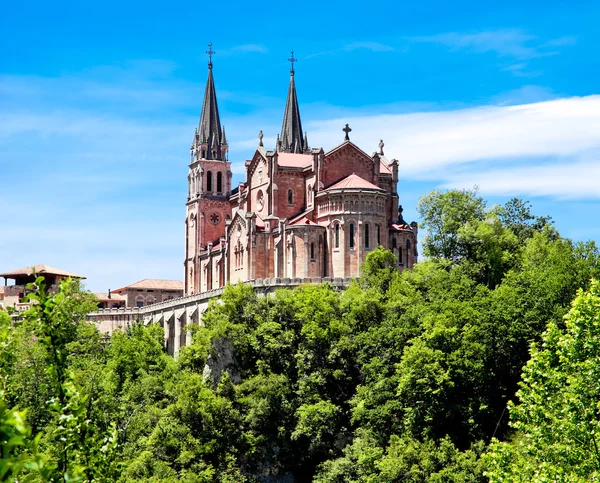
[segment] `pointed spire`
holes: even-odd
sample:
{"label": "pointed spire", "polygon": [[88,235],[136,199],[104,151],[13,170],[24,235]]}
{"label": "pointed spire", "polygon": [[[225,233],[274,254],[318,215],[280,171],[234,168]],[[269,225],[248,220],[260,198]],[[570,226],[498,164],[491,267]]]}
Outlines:
{"label": "pointed spire", "polygon": [[203,149],[205,159],[209,159],[223,160],[223,153],[221,147],[225,142],[221,127],[217,101],[215,86],[214,87],[212,55],[216,53],[212,50],[212,44],[208,44],[209,48],[207,51],[209,58],[208,69],[209,69],[202,110],[198,131],[200,142],[206,146]]}
{"label": "pointed spire", "polygon": [[280,150],[284,152],[297,153],[304,153],[308,147],[304,142],[300,115],[295,85],[294,78],[295,71],[294,66],[295,58],[292,50],[292,56],[289,60],[292,64],[290,72],[290,82],[284,115],[280,138],[281,145]]}

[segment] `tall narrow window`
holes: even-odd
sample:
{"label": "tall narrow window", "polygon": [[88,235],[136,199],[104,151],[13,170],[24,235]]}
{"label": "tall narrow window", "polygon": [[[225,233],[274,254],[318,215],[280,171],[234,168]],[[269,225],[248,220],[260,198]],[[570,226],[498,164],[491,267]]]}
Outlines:
{"label": "tall narrow window", "polygon": [[315,259],[315,246],[313,242],[311,242],[310,247],[310,257],[311,261],[314,261]]}
{"label": "tall narrow window", "polygon": [[312,203],[312,187],[310,184],[307,189],[307,205],[311,205]]}
{"label": "tall narrow window", "polygon": [[380,246],[381,244],[381,229],[380,225],[377,225],[377,245]]}
{"label": "tall narrow window", "polygon": [[207,192],[212,192],[212,173],[213,172],[209,171],[207,173]]}
{"label": "tall narrow window", "polygon": [[293,204],[293,191],[292,189],[288,189],[288,204],[291,205]]}
{"label": "tall narrow window", "polygon": [[393,238],[392,241],[392,251],[394,251],[395,250],[397,246],[397,242],[396,238]]}
{"label": "tall narrow window", "polygon": [[411,248],[411,244],[410,239],[407,239],[406,242],[406,246],[407,250]]}
{"label": "tall narrow window", "polygon": [[352,222],[349,227],[349,248],[353,249],[354,247],[354,225]]}
{"label": "tall narrow window", "polygon": [[222,172],[218,172],[217,175],[217,191],[218,193],[222,193]]}
{"label": "tall narrow window", "polygon": [[369,248],[369,224],[365,224],[364,227],[364,246],[365,248]]}
{"label": "tall narrow window", "polygon": [[335,226],[335,248],[339,248],[339,242],[340,226],[338,222]]}

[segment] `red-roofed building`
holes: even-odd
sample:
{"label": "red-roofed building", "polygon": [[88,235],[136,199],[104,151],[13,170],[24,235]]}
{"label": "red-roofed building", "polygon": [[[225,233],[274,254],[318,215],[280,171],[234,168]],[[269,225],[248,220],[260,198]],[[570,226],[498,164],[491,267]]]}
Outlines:
{"label": "red-roofed building", "polygon": [[145,279],[124,287],[109,291],[107,299],[102,299],[98,296],[100,302],[109,302],[106,308],[122,306],[131,307],[141,307],[178,298],[183,296],[183,282],[175,280]]}
{"label": "red-roofed building", "polygon": [[192,142],[188,179],[185,256],[185,293],[189,295],[218,288],[229,282],[234,283],[267,278],[345,278],[359,276],[361,264],[369,252],[379,245],[392,250],[397,257],[399,269],[411,268],[417,260],[417,224],[403,221],[398,192],[398,160],[388,160],[384,154],[384,143],[380,140],[378,151],[370,155],[351,142],[349,125],[343,129],[345,136],[343,142],[326,152],[321,148],[309,148],[307,135],[302,129],[293,68],[291,75],[282,127],[274,149],[268,151],[263,144],[263,133],[259,132],[259,144],[252,158],[245,163],[246,179],[235,188],[231,187],[231,164],[228,159],[228,146],[219,115],[211,62],[200,121]]}
{"label": "red-roofed building", "polygon": [[[3,273],[0,273],[0,277],[5,279],[0,296],[0,306],[7,307],[13,307],[19,309],[28,309],[29,303],[24,303],[24,299],[27,292],[26,285],[35,281],[37,277],[43,277],[47,288],[51,291],[55,291],[62,280],[70,278],[75,279],[85,279],[85,277],[57,268],[42,264],[23,268]],[[8,280],[12,280],[12,284],[8,286]]]}

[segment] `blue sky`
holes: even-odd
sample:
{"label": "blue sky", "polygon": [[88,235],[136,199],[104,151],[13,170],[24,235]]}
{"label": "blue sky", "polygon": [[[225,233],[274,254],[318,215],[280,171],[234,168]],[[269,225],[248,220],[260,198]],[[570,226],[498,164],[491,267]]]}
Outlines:
{"label": "blue sky", "polygon": [[289,78],[289,50],[297,52],[296,82],[304,126],[311,145],[330,149],[343,140],[342,125],[350,122],[352,139],[367,152],[375,151],[380,138],[384,138],[386,156],[400,159],[400,196],[408,219],[417,219],[416,207],[419,197],[433,188],[470,188],[476,185],[492,205],[516,195],[530,201],[536,214],[552,214],[561,233],[576,240],[599,240],[600,173],[600,3],[591,1],[449,2],[301,2],[246,2],[102,2],[14,2],[4,7],[0,21],[0,197],[0,272],[42,262],[88,276],[88,288],[98,291],[125,285],[143,278],[182,278],[184,208],[189,145],[199,117],[206,74],[206,43],[214,42],[214,72],[221,114],[231,148],[235,184],[242,179],[244,161],[252,156],[261,128],[267,145],[272,145],[281,123]]}

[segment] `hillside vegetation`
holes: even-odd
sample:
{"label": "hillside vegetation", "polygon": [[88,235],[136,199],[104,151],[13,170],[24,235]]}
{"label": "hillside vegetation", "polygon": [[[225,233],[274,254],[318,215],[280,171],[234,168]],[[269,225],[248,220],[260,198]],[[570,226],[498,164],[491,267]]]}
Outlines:
{"label": "hillside vegetation", "polygon": [[514,199],[502,207],[489,207],[474,191],[433,192],[422,198],[419,208],[427,236],[422,243],[426,259],[409,271],[398,272],[394,255],[380,247],[369,254],[361,275],[343,294],[326,285],[309,285],[260,297],[247,285],[228,286],[220,300],[213,302],[203,317],[204,327],[193,327],[193,344],[182,349],[177,361],[164,352],[162,327],[136,325],[107,341],[84,318],[94,301],[73,282],[63,284],[58,295],[47,295],[43,287],[36,287],[39,301],[22,322],[14,323],[0,311],[0,437],[2,441],[0,481],[233,482],[315,482],[319,483],[597,481],[600,462],[598,449],[600,388],[600,286],[592,279],[600,277],[599,253],[594,243],[575,243],[560,236],[548,217],[533,216],[527,203]]}

